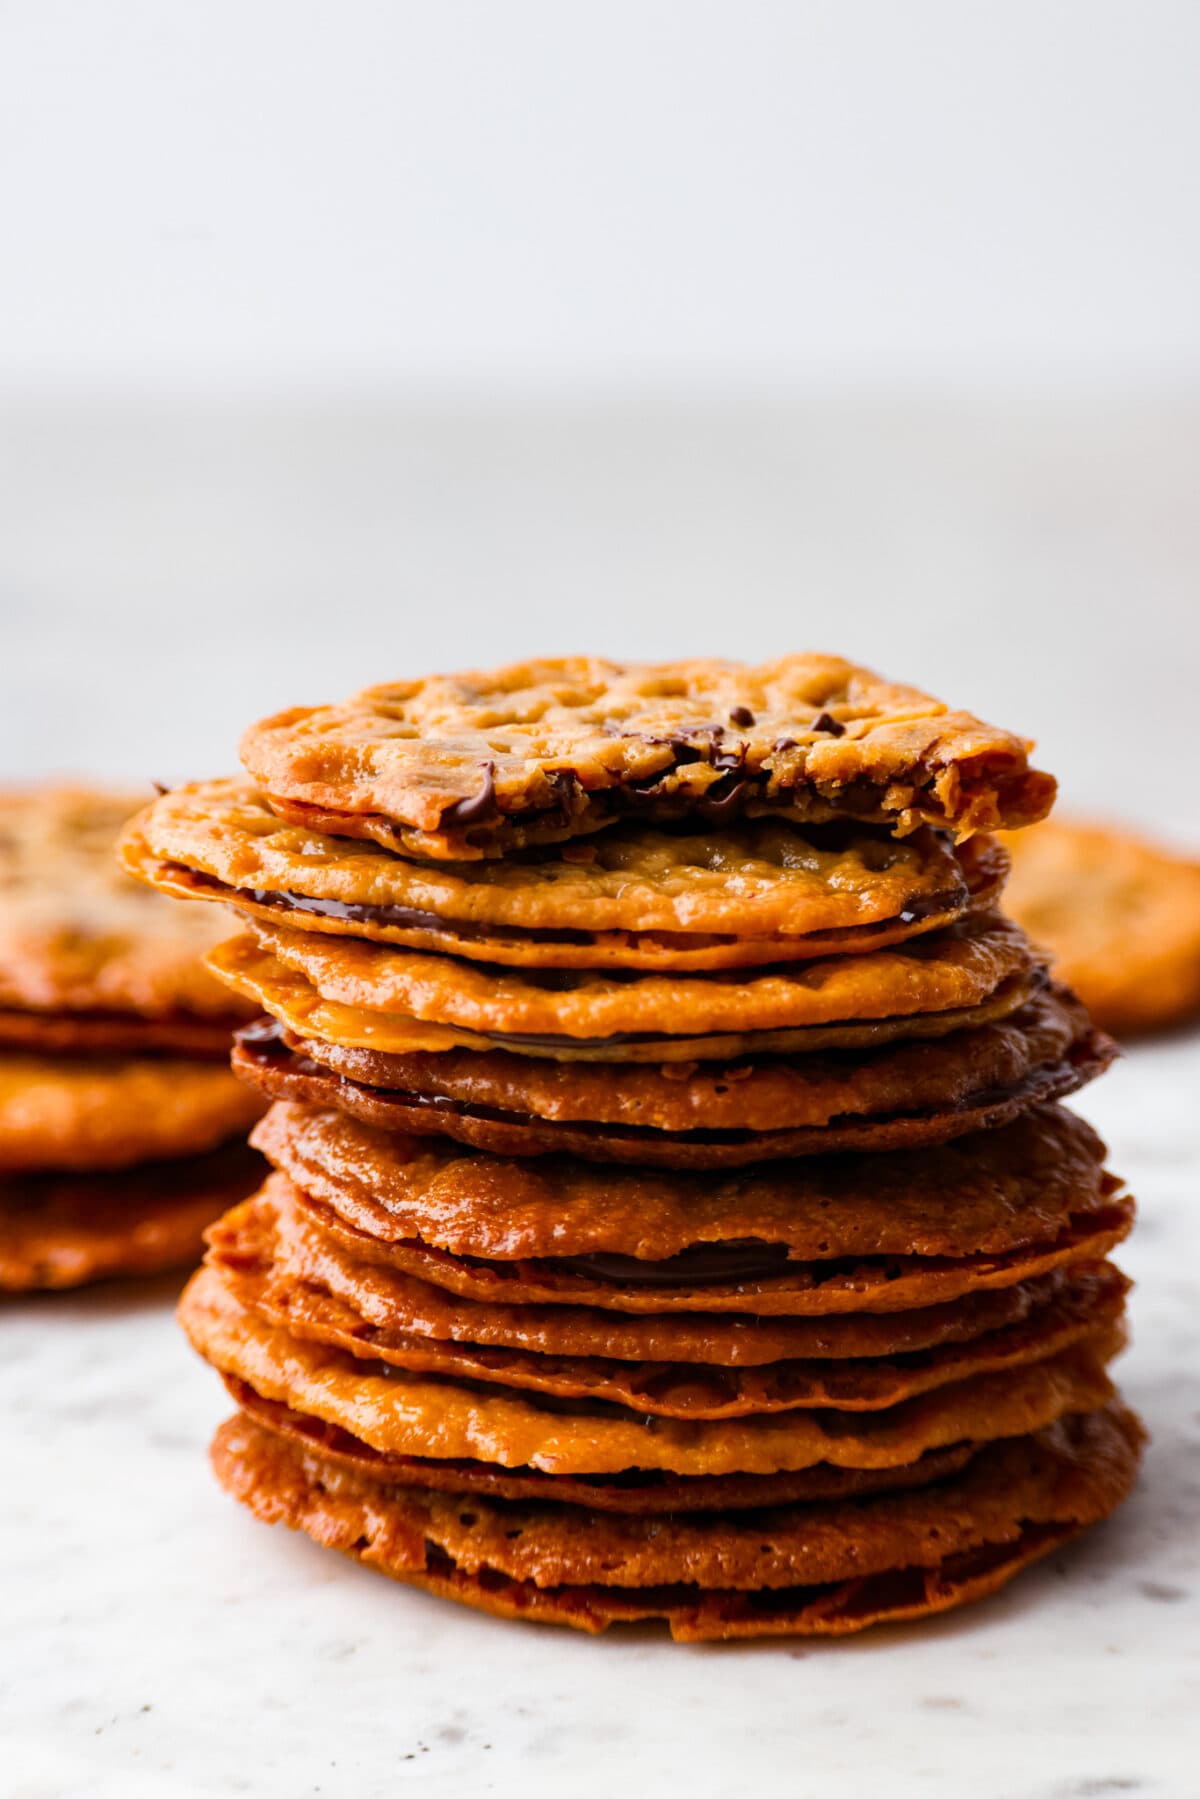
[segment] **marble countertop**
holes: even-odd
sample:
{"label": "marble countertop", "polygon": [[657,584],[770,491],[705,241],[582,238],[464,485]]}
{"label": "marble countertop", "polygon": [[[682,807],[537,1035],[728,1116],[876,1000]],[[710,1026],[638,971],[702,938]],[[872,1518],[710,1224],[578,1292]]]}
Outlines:
{"label": "marble countertop", "polygon": [[996,1600],[941,1620],[826,1644],[677,1647],[651,1629],[597,1639],[491,1620],[402,1588],[285,1532],[259,1526],[219,1491],[205,1464],[205,1442],[228,1406],[217,1379],[190,1354],[171,1318],[172,1282],[7,1305],[0,1320],[0,1418],[6,1475],[0,1500],[0,1788],[7,1799],[182,1799],[197,1795],[370,1799],[412,1787],[427,1795],[608,1796],[624,1785],[724,1799],[759,1793],[821,1799],[834,1792],[971,1799],[1193,1799],[1200,1790],[1200,1341],[1197,1199],[1200,1171],[1200,1040],[1195,1035],[1131,1053],[1082,1100],[1142,1200],[1141,1225],[1120,1259],[1139,1283],[1134,1299],[1135,1343],[1119,1372],[1154,1436],[1141,1488],[1116,1520],[1020,1579]]}

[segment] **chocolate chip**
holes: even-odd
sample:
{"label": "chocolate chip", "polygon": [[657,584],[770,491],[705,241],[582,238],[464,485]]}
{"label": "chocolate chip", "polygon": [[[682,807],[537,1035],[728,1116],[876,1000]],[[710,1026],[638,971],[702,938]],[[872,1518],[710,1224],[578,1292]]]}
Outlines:
{"label": "chocolate chip", "polygon": [[753,783],[749,780],[735,780],[725,792],[718,794],[716,789],[727,785],[724,779],[714,785],[698,804],[698,810],[710,821],[720,823],[735,816],[740,808],[744,796],[753,791]]}
{"label": "chocolate chip", "polygon": [[481,791],[477,794],[457,801],[443,812],[439,820],[439,829],[476,824],[493,816],[497,809],[495,796],[494,773],[495,762],[487,761],[480,765],[484,772],[484,782]]}
{"label": "chocolate chip", "polygon": [[165,796],[170,792],[170,788],[156,779],[153,779],[151,784],[159,796]]}
{"label": "chocolate chip", "polygon": [[738,769],[743,766],[746,755],[747,747],[746,743],[738,743],[732,751],[724,750],[714,754],[712,758],[712,765],[716,768],[726,771]]}
{"label": "chocolate chip", "polygon": [[738,706],[731,711],[729,715],[731,723],[741,728],[751,728],[755,723],[755,718],[750,709],[744,706]]}
{"label": "chocolate chip", "polygon": [[674,767],[705,760],[705,751],[685,738],[673,734],[666,736],[641,736],[639,741],[654,747],[666,747],[671,749]]}
{"label": "chocolate chip", "polygon": [[781,753],[798,746],[798,740],[785,736],[775,740],[772,746],[774,752]]}
{"label": "chocolate chip", "polygon": [[845,726],[838,721],[827,710],[822,710],[811,723],[810,730],[814,732],[824,732],[839,737],[845,733]]}

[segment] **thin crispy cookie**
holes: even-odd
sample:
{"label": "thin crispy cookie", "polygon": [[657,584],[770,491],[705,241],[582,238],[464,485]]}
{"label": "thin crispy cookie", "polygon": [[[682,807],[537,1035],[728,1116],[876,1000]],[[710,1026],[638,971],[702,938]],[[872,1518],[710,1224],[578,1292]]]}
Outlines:
{"label": "thin crispy cookie", "polygon": [[442,676],[369,688],[342,705],[294,708],[253,725],[242,737],[241,759],[281,818],[341,835],[366,837],[414,857],[466,859],[586,834],[630,813],[653,820],[695,818],[720,828],[741,816],[774,813],[807,823],[850,816],[906,834],[927,822],[959,834],[1030,824],[1050,810],[1055,782],[1028,766],[1028,742],[838,658],[805,653],[755,667],[729,662],[695,660],[651,666],[580,658],[523,663],[489,672]]}
{"label": "thin crispy cookie", "polygon": [[124,822],[147,796],[72,786],[44,786],[0,791],[0,1008],[40,1012],[116,1013],[162,1020],[184,1014],[236,1022],[248,1009],[223,989],[203,966],[202,955],[223,935],[219,921],[201,909],[172,906],[123,874],[116,863],[116,842]]}
{"label": "thin crispy cookie", "polygon": [[179,1318],[195,1349],[219,1371],[244,1381],[265,1398],[327,1421],[383,1453],[481,1461],[567,1474],[616,1473],[635,1467],[685,1475],[763,1474],[828,1464],[864,1468],[906,1465],[930,1449],[1027,1433],[1074,1411],[1097,1409],[1113,1396],[1103,1365],[1122,1347],[1122,1336],[1077,1346],[1034,1365],[973,1376],[879,1412],[793,1411],[711,1420],[654,1417],[581,1401],[549,1403],[515,1391],[399,1373],[377,1362],[371,1370],[337,1348],[306,1342],[267,1324],[240,1304],[217,1270],[207,1266],[191,1279],[180,1305]]}
{"label": "thin crispy cookie", "polygon": [[214,1224],[208,1233],[209,1259],[225,1271],[247,1272],[265,1280],[277,1309],[304,1304],[309,1293],[346,1301],[364,1317],[363,1341],[379,1328],[443,1342],[465,1343],[534,1355],[613,1358],[640,1363],[692,1363],[754,1369],[791,1358],[835,1360],[917,1354],[1023,1324],[1036,1311],[1062,1302],[1103,1268],[1106,1281],[1114,1272],[1107,1264],[1065,1268],[1012,1287],[970,1294],[948,1304],[901,1312],[770,1318],[704,1312],[636,1316],[584,1306],[486,1304],[461,1297],[357,1253],[353,1241],[338,1240],[319,1227],[298,1193],[282,1176],[271,1176],[258,1193]]}
{"label": "thin crispy cookie", "polygon": [[1064,978],[1070,981],[1099,1022],[1118,1036],[1131,1036],[1180,1024],[1200,1012],[1200,861],[1176,855],[1128,831],[1056,819],[1012,843],[1016,865],[1010,907],[1035,939],[1051,951]]}
{"label": "thin crispy cookie", "polygon": [[248,1129],[262,1111],[262,1100],[219,1063],[164,1057],[78,1057],[11,1053],[0,1056],[0,1172],[48,1169],[87,1171],[127,1167],[139,1162],[203,1153]]}
{"label": "thin crispy cookie", "polygon": [[594,1514],[542,1504],[505,1502],[373,1482],[278,1437],[247,1418],[231,1420],[218,1435],[214,1458],[220,1478],[246,1498],[251,1488],[238,1477],[254,1462],[280,1502],[292,1479],[324,1498],[335,1516],[341,1502],[366,1525],[365,1534],[339,1543],[399,1576],[447,1563],[466,1576],[497,1575],[543,1593],[576,1586],[621,1590],[627,1604],[642,1593],[648,1612],[663,1588],[690,1587],[695,1595],[774,1592],[920,1568],[935,1569],[972,1549],[1020,1542],[1029,1525],[1087,1525],[1110,1513],[1131,1489],[1144,1436],[1134,1415],[1115,1405],[982,1450],[965,1469],[939,1485],[838,1503],[783,1506],[755,1513],[657,1519]]}
{"label": "thin crispy cookie", "polygon": [[698,970],[769,963],[880,948],[935,929],[996,901],[1008,865],[1005,853],[986,835],[952,849],[944,837],[925,827],[902,842],[866,825],[803,829],[781,820],[742,821],[717,833],[671,832],[640,824],[623,825],[591,840],[517,857],[461,863],[421,863],[396,856],[375,844],[324,835],[280,821],[246,783],[215,781],[172,790],[143,811],[126,829],[120,849],[128,872],[175,896],[227,902],[253,917],[323,934],[346,935],[494,963],[535,966]]}
{"label": "thin crispy cookie", "polygon": [[240,1142],[200,1157],[143,1166],[118,1174],[12,1176],[0,1182],[0,1292],[14,1293],[71,1288],[106,1278],[147,1275],[196,1264],[202,1249],[202,1232],[220,1214],[240,1201],[261,1176],[261,1162]]}
{"label": "thin crispy cookie", "polygon": [[[589,1160],[675,1168],[731,1168],[766,1160],[850,1150],[884,1151],[940,1142],[1009,1123],[1030,1107],[1074,1092],[1109,1066],[1116,1046],[1090,1026],[1082,1009],[1045,996],[1012,1020],[943,1040],[880,1051],[877,1072],[866,1058],[851,1069],[812,1057],[760,1063],[679,1065],[680,1080],[669,1080],[664,1070],[547,1061],[506,1055],[450,1051],[446,1056],[384,1057],[295,1038],[292,1050],[273,1027],[251,1026],[240,1036],[232,1058],[235,1072],[269,1096],[344,1111],[367,1124],[408,1134],[441,1136],[507,1157],[567,1153]],[[567,1077],[559,1082],[534,1080],[523,1094],[520,1080],[498,1075],[516,1110],[446,1092],[445,1086],[473,1089],[469,1064],[499,1062],[539,1075]],[[356,1067],[361,1059],[379,1080],[378,1064],[413,1064],[417,1088],[366,1085],[334,1069]],[[594,1121],[569,1115],[589,1104],[611,1115]],[[742,1107],[752,1116],[748,1122],[723,1122]],[[543,1098],[553,1113],[557,1099],[566,1119],[547,1117]],[[667,1113],[675,1128],[662,1128],[654,1112]],[[443,1082],[438,1063],[457,1065]],[[493,1070],[480,1070],[485,1092]],[[952,1053],[964,1038],[961,1061]]]}
{"label": "thin crispy cookie", "polygon": [[806,1262],[869,1256],[957,1257],[981,1254],[999,1255],[1055,1237],[1074,1216],[1108,1206],[1115,1183],[1103,1172],[1104,1145],[1086,1122],[1058,1105],[1034,1109],[1008,1127],[918,1151],[832,1156],[730,1172],[671,1172],[598,1166],[570,1159],[516,1161],[462,1151],[455,1146],[380,1132],[340,1112],[280,1101],[259,1124],[250,1139],[274,1166],[360,1231],[384,1243],[415,1239],[456,1256],[505,1260],[619,1255],[655,1264],[700,1246],[747,1242],[784,1248],[794,1260]]}

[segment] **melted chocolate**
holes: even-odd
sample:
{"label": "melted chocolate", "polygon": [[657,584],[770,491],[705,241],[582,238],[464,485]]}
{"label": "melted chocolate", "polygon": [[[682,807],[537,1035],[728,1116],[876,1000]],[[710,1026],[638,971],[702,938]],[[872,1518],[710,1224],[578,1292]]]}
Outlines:
{"label": "melted chocolate", "polygon": [[483,786],[478,794],[454,802],[440,816],[438,830],[474,825],[491,820],[498,812],[495,790],[494,777],[495,764],[491,761],[486,761],[481,764],[484,776]]}
{"label": "melted chocolate", "polygon": [[[1063,1062],[1052,1069],[1035,1070],[1013,1085],[981,1088],[946,1105],[945,1113],[978,1112],[1010,1105],[1025,1096],[1027,1104],[1062,1096],[1079,1085],[1075,1070],[1098,1072],[1110,1060],[1106,1046],[1092,1032],[1070,1047]],[[273,1019],[265,1018],[235,1033],[242,1056],[266,1067],[282,1068],[288,1073],[312,1077],[348,1089],[366,1090],[361,1083],[339,1074],[305,1054],[303,1040],[291,1036]],[[477,1104],[443,1095],[398,1088],[381,1088],[378,1095],[410,1111],[423,1111],[546,1131],[558,1129],[555,1123],[532,1114]],[[654,1128],[615,1122],[594,1125],[581,1120],[561,1127],[569,1134],[657,1143],[666,1139],[684,1144],[723,1146],[749,1143],[762,1134],[748,1129],[700,1130],[666,1133]],[[864,1128],[890,1120],[863,1116],[853,1120],[839,1115],[826,1121],[831,1129],[850,1121]],[[930,1118],[937,1114],[928,1109],[893,1115],[893,1120]],[[843,1061],[852,1068],[858,1060],[856,1052],[844,1052]]]}
{"label": "melted chocolate", "polygon": [[469,920],[447,920],[428,910],[395,904],[377,905],[348,902],[256,888],[230,889],[235,896],[272,908],[356,922],[372,922],[401,928],[451,934],[463,940],[523,941],[586,945],[594,941],[594,934],[585,930],[492,926]]}
{"label": "melted chocolate", "polygon": [[[475,921],[448,919],[423,909],[395,904],[378,905],[319,898],[290,892],[253,888],[226,888],[211,884],[220,893],[273,909],[453,936],[465,941],[526,942],[571,945],[591,945],[603,934],[575,928],[551,928],[492,925]],[[909,925],[938,912],[960,909],[968,897],[964,886],[911,900],[893,918],[853,927],[857,935],[864,936],[891,928],[897,923]],[[183,864],[170,864],[172,876],[200,889],[210,884]],[[681,947],[690,947],[687,933],[616,933],[636,941],[643,934],[657,940],[673,936],[682,939]],[[705,933],[700,946],[710,946],[737,941],[733,933]]]}
{"label": "melted chocolate", "polygon": [[788,1255],[786,1247],[751,1239],[698,1245],[662,1261],[649,1261],[626,1255],[600,1253],[578,1257],[541,1259],[556,1269],[617,1285],[667,1287],[719,1284],[767,1278],[785,1271]]}
{"label": "melted chocolate", "polygon": [[738,813],[752,784],[748,779],[731,780],[727,778],[715,784],[697,804],[697,809],[705,819],[716,824],[732,820]]}

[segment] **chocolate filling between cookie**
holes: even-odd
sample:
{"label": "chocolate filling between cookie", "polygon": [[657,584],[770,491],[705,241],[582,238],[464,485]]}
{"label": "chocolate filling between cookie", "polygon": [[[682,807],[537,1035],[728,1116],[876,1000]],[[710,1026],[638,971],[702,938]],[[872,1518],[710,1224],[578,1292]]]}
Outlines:
{"label": "chocolate filling between cookie", "polygon": [[[510,1126],[533,1133],[549,1149],[557,1136],[602,1145],[608,1140],[643,1146],[647,1151],[676,1146],[758,1146],[759,1155],[778,1154],[773,1138],[809,1139],[818,1154],[830,1131],[852,1128],[865,1134],[875,1127],[944,1119],[950,1136],[955,1117],[967,1115],[976,1129],[975,1114],[1006,1114],[1071,1092],[1107,1063],[1111,1051],[1094,1032],[1072,1046],[1062,1061],[1050,1068],[1033,1070],[1011,1085],[983,1087],[953,1100],[943,1107],[875,1114],[834,1114],[821,1126],[790,1128],[783,1122],[776,1133],[747,1129],[697,1129],[674,1131],[617,1122],[593,1123],[585,1120],[556,1124],[533,1114],[416,1090],[371,1087],[330,1069],[288,1044],[286,1029],[273,1019],[264,1019],[237,1032],[233,1068],[275,1097],[308,1097],[304,1083],[317,1082],[316,1094],[364,1114],[391,1104],[407,1113],[426,1114],[438,1121],[472,1120]],[[396,1119],[400,1128],[421,1128],[415,1119]]]}
{"label": "chocolate filling between cookie", "polygon": [[[672,750],[672,758],[648,776],[630,777],[608,768],[608,785],[587,787],[574,769],[556,768],[544,774],[548,803],[525,803],[496,789],[493,763],[481,763],[482,779],[478,791],[448,804],[442,813],[435,834],[459,834],[478,847],[493,841],[507,824],[526,824],[537,830],[564,830],[590,820],[593,829],[631,814],[671,822],[693,817],[720,827],[738,818],[777,814],[808,823],[849,818],[868,823],[895,823],[895,810],[883,805],[877,784],[864,778],[841,782],[809,777],[804,761],[789,756],[802,746],[797,739],[781,739],[767,755],[785,759],[748,767],[749,745],[743,740],[724,748],[724,727],[718,724],[665,740],[638,738],[645,745],[662,741]],[[956,799],[969,809],[976,794],[993,796],[1001,813],[1015,805],[1031,786],[1028,772],[994,774],[985,757],[973,775],[967,763],[955,766]],[[948,824],[951,814],[937,788],[947,771],[919,760],[894,772],[889,787],[909,789],[906,810],[916,810],[927,823]],[[714,779],[699,789],[673,780],[680,769],[706,763],[713,771]],[[280,811],[297,803],[278,795]]]}
{"label": "chocolate filling between cookie", "polygon": [[[232,887],[175,861],[163,866],[174,882],[234,903],[240,901],[291,914],[306,915],[442,934],[470,942],[553,944],[583,947],[614,935],[667,947],[699,949],[734,944],[742,940],[733,932],[636,931],[602,932],[565,927],[528,927],[490,924],[468,919],[457,919],[424,909],[396,904],[379,905],[308,896],[286,890]],[[943,914],[950,920],[968,905],[971,895],[965,883],[955,887],[910,899],[890,918],[836,928],[852,933],[855,940],[867,940],[901,926],[909,926]]]}

